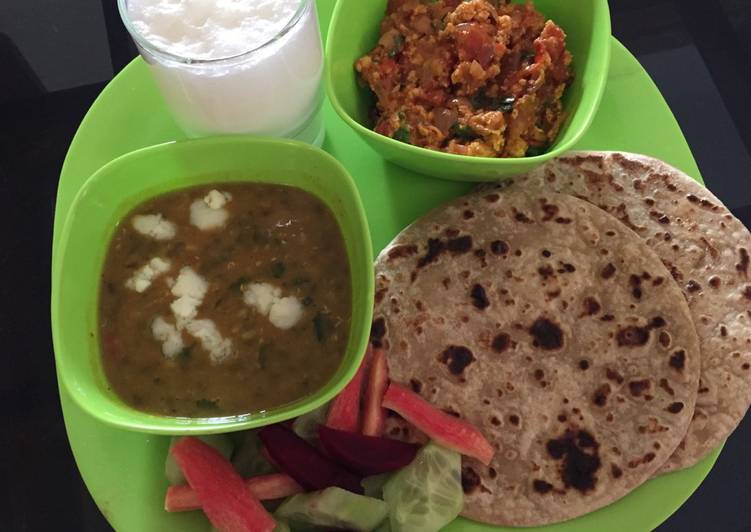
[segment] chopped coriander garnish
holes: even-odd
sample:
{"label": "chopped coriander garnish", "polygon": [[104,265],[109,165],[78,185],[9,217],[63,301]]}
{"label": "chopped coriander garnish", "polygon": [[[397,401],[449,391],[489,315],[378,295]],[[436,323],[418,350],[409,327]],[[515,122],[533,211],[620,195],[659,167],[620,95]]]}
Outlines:
{"label": "chopped coriander garnish", "polygon": [[546,150],[546,146],[531,146],[527,149],[526,153],[526,157],[533,157],[538,156],[544,154]]}
{"label": "chopped coriander garnish", "polygon": [[403,36],[399,32],[394,38],[392,48],[389,50],[388,55],[390,58],[394,58],[403,48],[405,40]]}
{"label": "chopped coriander garnish", "polygon": [[194,345],[184,347],[178,354],[177,357],[180,362],[187,362],[191,358]]}
{"label": "chopped coriander garnish", "polygon": [[237,293],[241,293],[243,285],[249,281],[248,277],[242,276],[241,276],[232,283],[229,287],[230,291]]}
{"label": "chopped coriander garnish", "polygon": [[400,142],[409,143],[410,139],[409,129],[406,126],[402,125],[393,133],[392,138]]}
{"label": "chopped coriander garnish", "polygon": [[269,240],[269,236],[268,232],[263,231],[258,228],[254,228],[252,235],[252,239],[254,243],[267,243]]}
{"label": "chopped coriander garnish", "polygon": [[258,357],[258,365],[262,370],[267,368],[269,355],[271,348],[270,344],[263,343],[259,346]]}
{"label": "chopped coriander garnish", "polygon": [[296,287],[308,283],[310,283],[310,281],[307,277],[297,276],[292,279],[291,284]]}
{"label": "chopped coriander garnish", "polygon": [[480,137],[470,126],[461,124],[457,122],[452,125],[450,129],[450,133],[454,136],[463,140],[474,140]]}
{"label": "chopped coriander garnish", "polygon": [[501,99],[499,103],[499,109],[504,112],[510,112],[513,110],[515,102],[515,97],[507,97]]}
{"label": "chopped coriander garnish", "polygon": [[214,400],[211,400],[203,398],[196,401],[196,406],[200,409],[218,409],[218,402]]}
{"label": "chopped coriander garnish", "polygon": [[283,262],[277,261],[272,264],[271,269],[272,276],[276,278],[281,278],[284,274],[286,270],[286,266]]}
{"label": "chopped coriander garnish", "polygon": [[500,110],[504,112],[512,112],[515,102],[515,97],[491,97],[486,95],[483,89],[479,89],[470,99],[470,102],[475,109],[489,109]]}
{"label": "chopped coriander garnish", "polygon": [[487,106],[488,99],[485,94],[484,89],[480,89],[474,94],[469,98],[471,104],[475,109],[479,109]]}
{"label": "chopped coriander garnish", "polygon": [[328,324],[326,318],[321,313],[317,313],[313,320],[314,329],[317,340],[321,343],[325,342],[326,337],[328,333]]}

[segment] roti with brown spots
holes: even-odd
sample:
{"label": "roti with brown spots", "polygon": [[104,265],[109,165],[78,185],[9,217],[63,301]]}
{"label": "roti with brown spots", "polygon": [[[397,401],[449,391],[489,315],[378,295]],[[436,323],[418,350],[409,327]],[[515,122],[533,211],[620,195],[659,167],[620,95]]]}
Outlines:
{"label": "roti with brown spots", "polygon": [[[489,468],[472,459],[463,459],[464,516],[489,523],[518,526],[542,525],[577,517],[615,501],[648,479],[672,453],[688,429],[696,398],[699,368],[698,341],[685,300],[662,263],[631,230],[605,212],[575,197],[546,192],[532,193],[518,190],[470,194],[435,210],[403,231],[378,257],[376,306],[371,340],[386,350],[392,380],[408,385],[437,406],[476,425],[498,450]],[[386,433],[393,437],[420,439],[412,430],[406,434],[390,420]]]}
{"label": "roti with brown spots", "polygon": [[623,153],[582,152],[562,157],[518,180],[518,186],[558,191],[574,195],[599,206],[615,216],[641,236],[668,268],[687,300],[700,340],[702,367],[695,415],[685,439],[661,472],[693,466],[723,442],[739,424],[751,402],[751,282],[748,256],[751,251],[751,234],[712,193],[684,173],[660,161],[647,157]]}

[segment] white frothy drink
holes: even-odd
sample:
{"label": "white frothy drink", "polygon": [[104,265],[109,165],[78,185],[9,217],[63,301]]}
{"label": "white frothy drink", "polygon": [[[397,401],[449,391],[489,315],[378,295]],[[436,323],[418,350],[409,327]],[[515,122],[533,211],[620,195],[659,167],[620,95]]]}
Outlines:
{"label": "white frothy drink", "polygon": [[320,145],[323,133],[319,113],[321,98],[320,86],[323,58],[318,23],[313,2],[309,0],[119,0],[125,3],[131,32],[143,56],[150,65],[159,85],[179,124],[191,136],[226,133],[246,133],[297,138]]}

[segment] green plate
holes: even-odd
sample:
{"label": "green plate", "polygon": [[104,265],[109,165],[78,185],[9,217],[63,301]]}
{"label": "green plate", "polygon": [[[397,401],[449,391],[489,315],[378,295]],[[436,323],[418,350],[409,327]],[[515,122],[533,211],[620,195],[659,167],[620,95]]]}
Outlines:
{"label": "green plate", "polygon": [[[61,386],[61,400],[71,447],[84,480],[98,506],[115,529],[126,532],[208,531],[208,524],[200,514],[168,515],[161,509],[166,484],[162,466],[170,438],[116,430],[95,421],[73,403],[67,391]],[[134,61],[107,86],[82,122],[68,153],[59,182],[53,250],[54,264],[59,260],[60,233],[74,195],[92,173],[117,156],[148,145],[184,138],[172,121],[142,60]],[[613,39],[609,81],[596,119],[576,149],[623,150],[650,155],[664,160],[700,180],[700,174],[686,142],[670,110],[644,70],[622,45]],[[323,146],[349,170],[359,187],[370,225],[375,251],[381,250],[398,231],[432,207],[469,189],[470,184],[438,180],[414,174],[384,161],[340,120],[327,101],[324,110],[328,136]],[[719,454],[719,448],[694,468],[652,480],[613,505],[566,523],[546,527],[546,531],[634,532],[652,530],[683,504],[705,478]],[[504,529],[458,520],[446,530],[473,532],[497,532]],[[327,28],[334,0],[318,0],[322,28]],[[60,288],[53,282],[53,300]]]}

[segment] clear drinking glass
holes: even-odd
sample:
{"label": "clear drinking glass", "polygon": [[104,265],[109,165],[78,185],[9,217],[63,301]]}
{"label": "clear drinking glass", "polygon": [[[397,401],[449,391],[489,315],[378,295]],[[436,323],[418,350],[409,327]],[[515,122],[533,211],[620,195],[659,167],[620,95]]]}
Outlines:
{"label": "clear drinking glass", "polygon": [[248,134],[292,138],[319,146],[323,143],[324,131],[320,109],[322,101],[321,77],[323,68],[323,56],[320,31],[314,0],[301,0],[299,8],[286,26],[266,43],[234,56],[216,59],[193,59],[176,55],[147,40],[133,25],[128,10],[128,0],[117,0],[120,14],[141,55],[148,64],[175,119],[188,136],[195,137],[217,134]]}

